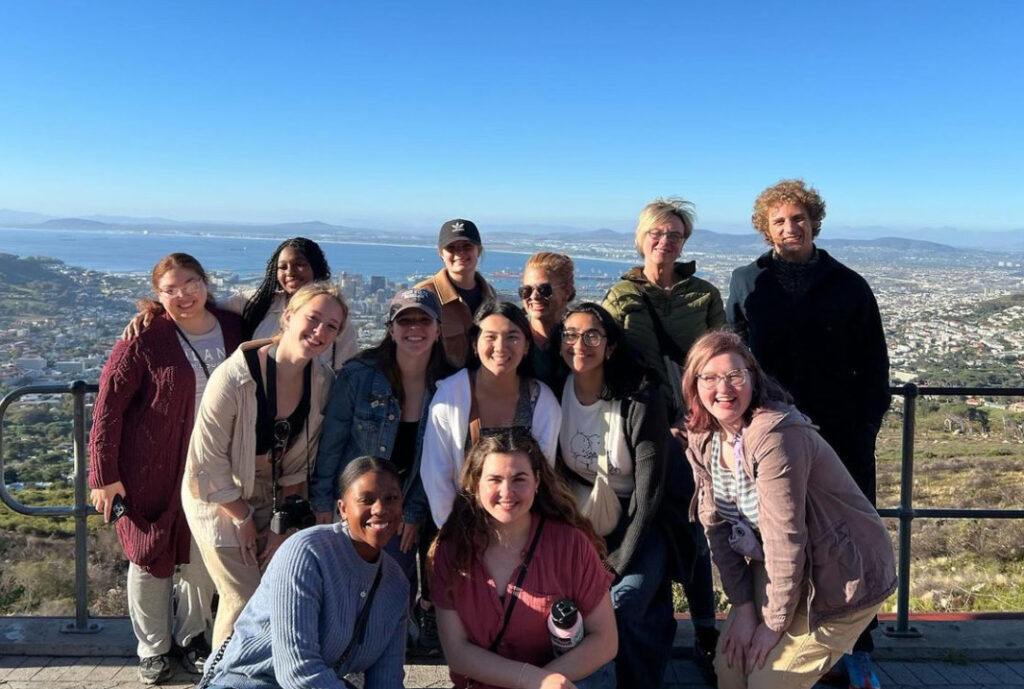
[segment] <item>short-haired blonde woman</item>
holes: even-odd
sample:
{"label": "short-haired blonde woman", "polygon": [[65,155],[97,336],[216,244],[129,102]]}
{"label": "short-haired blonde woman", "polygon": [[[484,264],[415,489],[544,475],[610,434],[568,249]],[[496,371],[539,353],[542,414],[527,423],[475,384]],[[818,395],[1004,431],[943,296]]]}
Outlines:
{"label": "short-haired blonde woman", "polygon": [[644,364],[660,376],[659,386],[670,411],[678,413],[682,404],[678,388],[679,373],[687,352],[694,341],[706,332],[724,327],[726,320],[723,303],[718,288],[695,275],[695,261],[679,262],[683,247],[693,232],[694,216],[693,205],[678,198],[655,199],[640,212],[636,229],[635,246],[645,263],[628,270],[604,297],[603,305],[622,327],[632,348],[639,353]]}
{"label": "short-haired blonde woman", "polygon": [[200,406],[189,447],[181,498],[188,521],[220,597],[214,629],[214,648],[226,640],[240,612],[259,584],[261,573],[292,528],[269,529],[273,506],[283,507],[290,499],[296,518],[282,523],[282,527],[314,515],[306,502],[294,503],[304,496],[316,456],[323,415],[334,373],[318,358],[334,341],[345,320],[347,309],[336,287],[320,282],[301,287],[289,300],[281,319],[281,332],[272,339],[245,343],[212,375]]}
{"label": "short-haired blonde woman", "polygon": [[766,376],[748,348],[736,334],[715,331],[699,339],[690,350],[683,378],[683,389],[689,412],[687,417],[688,455],[697,483],[697,510],[732,607],[720,639],[715,665],[721,689],[753,687],[810,688],[851,647],[895,588],[897,583],[892,542],[881,519],[834,452],[804,415],[791,405],[789,395]]}
{"label": "short-haired blonde woman", "polygon": [[564,254],[544,251],[531,255],[525,264],[521,285],[518,292],[530,321],[532,344],[529,354],[536,378],[544,382],[554,390],[559,388],[565,377],[565,370],[560,357],[560,324],[567,305],[576,295],[574,284],[574,265],[571,258]]}

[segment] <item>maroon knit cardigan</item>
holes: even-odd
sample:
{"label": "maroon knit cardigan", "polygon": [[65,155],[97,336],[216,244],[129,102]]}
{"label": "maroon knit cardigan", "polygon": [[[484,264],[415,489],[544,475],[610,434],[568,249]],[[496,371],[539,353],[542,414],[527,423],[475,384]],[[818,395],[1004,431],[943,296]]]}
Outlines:
{"label": "maroon knit cardigan", "polygon": [[[154,576],[164,578],[171,576],[177,564],[189,562],[190,534],[181,505],[180,489],[195,412],[195,374],[183,351],[172,320],[165,312],[156,318],[136,339],[117,341],[103,371],[95,404],[90,444],[89,488],[99,488],[121,480],[125,487],[128,509],[126,515],[115,524],[120,542],[128,559]],[[238,315],[209,307],[221,326],[226,352],[229,356],[242,341],[242,321]]]}

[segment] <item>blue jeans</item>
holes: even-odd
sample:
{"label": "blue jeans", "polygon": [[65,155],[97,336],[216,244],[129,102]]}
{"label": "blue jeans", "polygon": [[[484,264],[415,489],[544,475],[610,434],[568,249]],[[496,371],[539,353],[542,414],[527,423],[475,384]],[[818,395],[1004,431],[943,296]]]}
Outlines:
{"label": "blue jeans", "polygon": [[592,674],[584,678],[573,682],[578,689],[616,689],[616,682],[615,661],[613,660],[600,667]]}
{"label": "blue jeans", "polygon": [[666,549],[661,534],[652,528],[630,563],[622,579],[610,589],[615,613],[619,639],[619,647],[615,665],[619,687],[660,687],[670,658],[676,627],[673,612],[670,581],[665,577]]}
{"label": "blue jeans", "polygon": [[715,627],[716,613],[710,552],[703,529],[699,523],[689,525],[696,549],[691,575],[681,582],[688,602],[691,619],[695,626]]}

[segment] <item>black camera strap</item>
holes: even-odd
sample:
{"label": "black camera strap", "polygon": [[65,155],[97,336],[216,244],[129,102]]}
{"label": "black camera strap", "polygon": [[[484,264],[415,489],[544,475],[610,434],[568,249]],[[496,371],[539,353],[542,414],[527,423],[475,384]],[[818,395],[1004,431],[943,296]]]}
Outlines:
{"label": "black camera strap", "polygon": [[336,670],[340,670],[346,662],[357,644],[362,644],[365,638],[365,630],[376,592],[382,578],[383,562],[383,551],[378,554],[379,565],[371,587],[366,597],[366,601],[361,609],[354,626],[352,637],[335,666]]}
{"label": "black camera strap", "polygon": [[515,583],[510,594],[510,599],[506,608],[502,626],[498,633],[489,646],[490,651],[496,653],[499,644],[510,622],[511,617],[523,585],[528,568],[538,544],[545,521],[545,517],[541,514],[533,539],[525,556]]}

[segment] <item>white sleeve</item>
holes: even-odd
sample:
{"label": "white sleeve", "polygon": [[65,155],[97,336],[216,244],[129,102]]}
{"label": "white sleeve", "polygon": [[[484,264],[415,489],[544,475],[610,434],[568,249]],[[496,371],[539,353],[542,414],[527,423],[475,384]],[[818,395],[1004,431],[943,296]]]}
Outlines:
{"label": "white sleeve", "polygon": [[421,480],[428,499],[432,516],[439,529],[449,516],[456,493],[457,468],[461,463],[458,456],[462,443],[456,442],[454,425],[451,411],[455,400],[451,398],[451,386],[443,383],[453,381],[447,379],[439,384],[429,408],[429,421],[424,435],[421,459]]}
{"label": "white sleeve", "polygon": [[550,465],[554,468],[562,417],[561,410],[556,398],[550,388],[542,382],[538,381],[539,393],[532,420],[531,433],[540,446]]}

